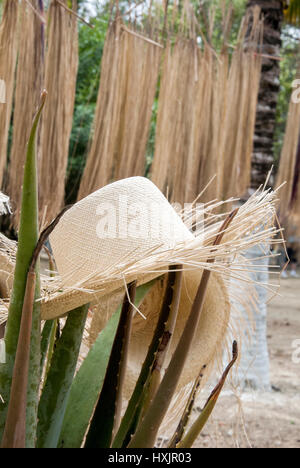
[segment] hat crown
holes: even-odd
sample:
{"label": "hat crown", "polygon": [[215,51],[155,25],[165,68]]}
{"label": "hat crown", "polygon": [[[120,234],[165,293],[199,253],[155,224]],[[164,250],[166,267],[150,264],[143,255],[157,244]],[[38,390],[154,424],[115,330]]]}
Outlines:
{"label": "hat crown", "polygon": [[142,177],[132,177],[107,185],[78,202],[68,211],[64,215],[50,237],[50,241],[59,274],[66,286],[73,286],[77,284],[83,284],[99,272],[109,275],[121,269],[125,265],[139,261],[155,253],[171,250],[180,243],[192,240],[193,236],[169,202],[156,186],[149,179]]}

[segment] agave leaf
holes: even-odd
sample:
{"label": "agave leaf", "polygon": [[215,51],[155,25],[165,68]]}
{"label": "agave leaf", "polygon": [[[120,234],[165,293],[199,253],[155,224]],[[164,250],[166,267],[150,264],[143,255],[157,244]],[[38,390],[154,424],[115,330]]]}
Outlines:
{"label": "agave leaf", "polygon": [[184,434],[186,428],[190,419],[197,393],[201,383],[206,366],[205,364],[201,370],[197,378],[194,383],[193,387],[191,391],[185,408],[183,414],[177,427],[174,434],[169,443],[168,448],[176,448],[177,445],[181,440]]}
{"label": "agave leaf", "polygon": [[30,345],[32,325],[32,317],[35,293],[36,275],[34,271],[30,271],[28,275],[25,295],[24,299],[22,317],[18,343],[13,373],[12,383],[5,427],[1,445],[1,448],[25,448],[26,442],[26,421],[27,399],[28,376],[30,353]]}
{"label": "agave leaf", "polygon": [[[206,295],[208,283],[210,278],[210,270],[204,270],[198,290],[189,316],[178,344],[170,362],[160,386],[149,408],[128,445],[129,448],[150,448],[154,446],[157,436],[159,428],[168,409],[174,394],[189,352],[199,321],[203,307]],[[239,210],[234,210],[226,219],[215,239],[214,246],[219,245],[228,226],[236,215]],[[213,263],[213,256],[206,262]]]}
{"label": "agave leaf", "polygon": [[[7,413],[14,366],[18,343],[24,299],[27,281],[27,276],[33,253],[37,243],[39,234],[38,217],[38,200],[36,146],[36,137],[38,125],[47,94],[43,92],[40,107],[34,120],[28,144],[24,173],[18,246],[14,278],[5,335],[6,355],[6,364],[0,364],[0,393],[4,401],[0,403],[0,438],[2,438]],[[27,446],[33,448],[37,421],[38,392],[40,379],[40,304],[36,301],[33,308],[32,320],[31,343],[27,400]],[[40,295],[38,265],[36,271],[37,275],[36,279],[35,296],[36,300]]]}
{"label": "agave leaf", "polygon": [[162,307],[153,337],[152,341],[149,348],[133,393],[127,407],[125,414],[122,419],[121,424],[112,445],[113,448],[120,448],[126,446],[135,430],[145,401],[149,379],[157,354],[159,348],[162,342],[163,337],[166,330],[166,325],[168,321],[173,300],[176,295],[174,288],[180,267],[175,266],[170,268],[166,290]]}
{"label": "agave leaf", "polygon": [[106,373],[99,399],[96,407],[86,439],[85,448],[110,448],[116,421],[119,416],[122,397],[122,385],[125,373],[126,360],[130,336],[133,313],[132,301],[134,301],[136,289],[136,283],[131,283],[128,288],[130,302],[126,294],[125,296],[121,313],[120,319]]}
{"label": "agave leaf", "polygon": [[[37,348],[33,344],[32,331],[36,281],[37,277],[36,272],[36,265],[38,261],[40,252],[46,238],[55,227],[65,210],[63,210],[57,217],[41,234],[32,255],[29,267],[27,278],[26,289],[24,298],[18,343],[13,372],[12,382],[5,426],[1,447],[6,448],[17,448],[34,447],[36,431],[32,431],[30,444],[26,432],[26,423],[28,423],[28,409],[30,406],[30,401],[28,401],[27,390],[30,385],[30,380],[28,375],[30,360],[30,355],[32,348]],[[36,399],[38,398],[39,386],[39,380],[36,390]]]}
{"label": "agave leaf", "polygon": [[43,371],[48,351],[50,345],[51,339],[55,330],[55,328],[56,320],[49,320],[45,322],[42,332],[41,343],[41,367],[40,365],[42,375]]}
{"label": "agave leaf", "polygon": [[69,313],[67,320],[62,332],[61,336],[57,342],[52,358],[50,367],[40,401],[38,409],[37,448],[56,448],[63,420],[68,398],[76,367],[88,311],[88,304]]}
{"label": "agave leaf", "polygon": [[106,370],[113,342],[119,321],[121,309],[119,308],[113,315],[105,328],[99,335],[95,343],[80,368],[73,382],[70,393],[58,445],[58,448],[77,448],[81,447],[85,434],[104,380]]}
{"label": "agave leaf", "polygon": [[[85,435],[102,387],[112,347],[119,321],[121,312],[121,305],[111,318],[104,329],[99,335],[77,373],[72,385],[58,445],[59,448],[77,448],[81,447]],[[137,288],[135,304],[138,307],[155,282],[152,281]]]}
{"label": "agave leaf", "polygon": [[144,389],[142,408],[140,419],[142,418],[150,405],[158,389],[162,379],[164,364],[172,337],[176,323],[180,300],[182,284],[182,279],[183,275],[182,266],[176,267],[177,272],[175,276],[175,280],[174,284],[170,284],[171,291],[166,293],[166,303],[163,304],[163,308],[167,307],[169,311],[168,319],[165,324],[165,328],[160,340],[155,357],[148,379],[147,384]]}
{"label": "agave leaf", "polygon": [[201,413],[191,427],[187,432],[183,438],[176,446],[178,448],[190,448],[193,444],[201,432],[212,412],[216,404],[220,394],[224,385],[229,372],[233,366],[237,359],[238,355],[238,349],[236,341],[234,341],[232,355],[232,359],[225,370],[219,382],[216,386],[212,392],[205,405]]}

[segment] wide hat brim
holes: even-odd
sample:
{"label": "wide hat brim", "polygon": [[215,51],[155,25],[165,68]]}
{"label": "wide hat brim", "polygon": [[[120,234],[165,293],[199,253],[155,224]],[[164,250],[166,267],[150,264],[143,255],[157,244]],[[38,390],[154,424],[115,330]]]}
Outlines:
{"label": "wide hat brim", "polygon": [[[221,244],[213,249],[214,263],[207,264],[207,260],[212,254],[212,246],[224,217],[216,216],[198,237],[194,236],[163,195],[149,180],[139,177],[120,181],[105,187],[76,204],[63,216],[50,238],[52,248],[59,275],[42,277],[41,320],[53,319],[65,315],[69,312],[85,304],[98,305],[101,299],[118,291],[123,294],[127,284],[135,280],[139,286],[167,272],[170,265],[183,265],[186,269],[202,270],[208,267],[220,273],[224,278],[232,276],[232,259],[235,258],[234,266],[239,271],[238,276],[242,276],[241,270],[235,257],[254,245],[271,244],[277,229],[271,224],[275,213],[274,203],[276,195],[270,191],[258,192],[251,197],[241,209],[227,231]],[[167,232],[159,231],[159,241],[129,238],[123,239],[101,239],[96,234],[96,223],[95,214],[100,201],[115,201],[121,193],[134,202],[146,199],[165,207],[174,223],[176,236],[170,239]],[[7,241],[8,246],[0,246],[3,265],[0,269],[0,281],[8,294],[11,289],[14,264],[11,241]],[[212,207],[207,207],[205,213],[212,218]]]}
{"label": "wide hat brim", "polygon": [[[207,380],[216,361],[221,357],[230,318],[230,304],[228,292],[225,282],[219,274],[212,273],[210,280],[205,301],[195,336],[188,358],[188,364],[184,369],[180,379],[178,391],[193,380],[205,365],[204,377],[202,384]],[[124,397],[129,399],[138,377],[155,329],[161,307],[166,286],[166,276],[156,281],[142,303],[139,308],[141,313],[136,312],[133,319],[124,391]],[[181,294],[177,319],[168,354],[166,364],[174,352],[183,330],[191,309],[203,272],[198,270],[192,271],[184,270]],[[106,298],[95,308],[91,325],[89,346],[92,346],[98,335],[104,328],[107,322],[122,300],[122,294],[115,293]]]}

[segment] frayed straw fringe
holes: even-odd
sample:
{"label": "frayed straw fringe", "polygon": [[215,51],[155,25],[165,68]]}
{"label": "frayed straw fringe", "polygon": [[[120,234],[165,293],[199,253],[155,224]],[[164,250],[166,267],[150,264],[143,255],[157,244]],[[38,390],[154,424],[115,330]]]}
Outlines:
{"label": "frayed straw fringe", "polygon": [[[133,262],[129,260],[124,260],[122,265],[114,265],[109,269],[95,272],[83,281],[70,287],[64,287],[60,277],[56,274],[53,278],[42,276],[42,315],[45,320],[55,309],[62,315],[80,305],[91,302],[95,304],[99,304],[99,296],[103,297],[103,290],[107,296],[118,289],[124,291],[124,278],[126,282],[138,277],[153,277],[167,273],[169,265],[184,265],[185,270],[202,270],[206,268],[219,274],[225,279],[233,279],[245,284],[250,284],[254,282],[249,277],[249,272],[254,272],[258,270],[257,266],[245,261],[243,253],[255,245],[260,245],[262,250],[262,256],[270,257],[270,245],[281,243],[281,239],[277,236],[280,230],[273,225],[276,211],[277,192],[268,191],[258,191],[241,207],[238,214],[228,228],[221,244],[215,248],[212,255],[211,247],[225,215],[217,215],[214,224],[212,221],[199,232],[194,240],[179,245],[171,251],[145,252],[144,256]],[[12,241],[6,242],[2,241],[0,249],[4,258],[14,259],[16,246]],[[266,283],[264,287],[272,293],[276,292],[276,287]],[[215,262],[208,265],[207,259],[214,256]],[[211,209],[209,205],[205,210],[209,210],[212,218]],[[4,269],[0,264],[0,270]]]}
{"label": "frayed straw fringe", "polygon": [[[48,280],[43,299],[43,313],[45,319],[52,310],[61,311],[61,315],[66,312],[85,303],[98,301],[97,297],[103,295],[104,290],[108,294],[112,291],[123,288],[124,278],[128,282],[138,277],[153,277],[167,272],[169,265],[183,264],[185,269],[194,270],[205,268],[220,274],[224,278],[234,278],[243,282],[249,282],[248,272],[257,270],[256,266],[243,267],[238,264],[245,264],[244,260],[240,261],[239,255],[255,245],[266,245],[267,252],[269,244],[282,242],[274,237],[279,231],[273,224],[276,212],[275,207],[276,193],[269,191],[255,193],[240,209],[238,214],[226,232],[222,243],[211,252],[211,246],[219,230],[221,221],[219,215],[215,224],[211,224],[200,231],[195,239],[178,245],[173,250],[155,252],[155,250],[145,252],[142,258],[138,258],[134,261],[130,258],[122,260],[122,264],[113,265],[105,270],[97,271],[84,280],[70,287],[63,287],[61,280],[58,276]],[[207,259],[214,256],[215,262],[208,265]],[[264,252],[264,256],[270,255]]]}
{"label": "frayed straw fringe", "polygon": [[80,188],[78,199],[82,199],[89,194],[111,182],[132,176],[145,175],[145,154],[150,125],[153,104],[157,84],[161,54],[161,48],[140,38],[139,36],[130,34],[128,29],[123,27],[119,17],[110,27],[107,34],[101,66],[101,79],[95,116],[92,142]]}
{"label": "frayed straw fringe", "polygon": [[[242,25],[238,45],[230,62],[227,47],[223,47],[223,51],[219,57],[209,44],[205,43],[203,53],[198,46],[196,39],[179,38],[173,47],[169,42],[166,49],[160,91],[157,124],[155,153],[152,169],[152,180],[168,197],[172,201],[181,202],[191,202],[211,178],[216,174],[217,178],[206,190],[200,201],[210,200],[214,197],[225,200],[231,195],[235,196],[243,194],[249,186],[251,158],[257,99],[261,66],[261,57],[255,53],[261,41],[262,24],[259,18],[259,12],[255,9],[252,17],[246,18]],[[249,26],[250,18],[253,18],[250,36],[245,40],[245,32]]]}
{"label": "frayed straw fringe", "polygon": [[[10,157],[8,189],[7,190],[12,201],[14,214],[14,225],[17,230],[19,222],[21,199],[21,190],[23,179],[23,171],[26,153],[25,149],[30,133],[31,125],[40,97],[43,85],[44,37],[44,27],[35,11],[39,10],[39,0],[28,0],[28,2],[22,1],[20,18],[22,26],[20,30],[20,39],[17,70],[14,111],[12,147]],[[40,151],[40,144],[38,143],[38,147]],[[33,10],[29,5],[33,6]]]}
{"label": "frayed straw fringe", "polygon": [[12,104],[14,84],[14,77],[17,57],[18,35],[18,0],[6,0],[3,9],[2,21],[0,27],[0,78],[4,83],[6,92],[5,103],[0,103],[0,186],[3,180],[7,156],[7,151],[8,135],[12,109]]}
{"label": "frayed straw fringe", "polygon": [[[43,114],[41,137],[41,152],[42,158],[40,162],[40,202],[41,210],[40,217],[43,216],[45,207],[47,208],[44,220],[46,223],[51,221],[61,209],[64,203],[65,179],[68,159],[69,143],[72,128],[78,61],[78,41],[77,18],[64,9],[57,1],[52,1],[50,6],[49,17],[48,48],[46,59],[45,84],[49,98]],[[76,2],[73,0],[73,8],[76,9]]]}

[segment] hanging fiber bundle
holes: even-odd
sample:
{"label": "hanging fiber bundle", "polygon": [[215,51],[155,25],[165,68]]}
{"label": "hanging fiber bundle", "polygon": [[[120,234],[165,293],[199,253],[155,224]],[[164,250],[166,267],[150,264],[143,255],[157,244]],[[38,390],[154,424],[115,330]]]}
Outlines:
{"label": "hanging fiber bundle", "polygon": [[[63,8],[56,0],[52,0],[49,12],[49,25],[45,75],[45,84],[49,97],[43,116],[41,138],[40,183],[40,195],[41,219],[46,222],[52,220],[61,209],[64,203],[65,181],[69,148],[69,143],[72,127],[78,63],[78,41],[77,20],[75,16]],[[72,1],[73,9],[76,10],[76,1]],[[70,3],[64,0],[65,5]]]}
{"label": "hanging fiber bundle", "polygon": [[14,84],[14,78],[17,56],[18,34],[18,0],[6,0],[3,9],[2,21],[0,27],[0,79],[2,83],[2,102],[0,102],[0,186],[2,183],[6,164],[8,136],[11,115]]}
{"label": "hanging fiber bundle", "polygon": [[285,223],[291,215],[300,217],[300,138],[300,104],[294,101],[292,93],[289,109],[285,135],[280,160],[279,172],[278,172],[276,185],[279,186],[286,182],[286,184],[281,188],[281,192],[279,212],[280,222]]}
{"label": "hanging fiber bundle", "polygon": [[38,0],[30,0],[33,9],[23,0],[21,7],[21,21],[22,27],[20,31],[20,39],[16,81],[12,146],[10,158],[8,188],[7,190],[12,201],[14,214],[14,222],[16,229],[18,225],[21,200],[21,190],[23,178],[24,165],[26,153],[25,150],[30,133],[31,125],[39,100],[43,85],[44,63],[44,25],[36,12],[44,13],[40,9],[44,5]]}
{"label": "hanging fiber bundle", "polygon": [[157,44],[126,28],[121,22],[120,18],[117,18],[110,27],[107,34],[101,66],[101,79],[95,116],[92,142],[80,188],[78,200],[110,182],[131,176],[144,175],[146,161],[145,157],[153,104],[156,90],[162,48]]}
{"label": "hanging fiber bundle", "polygon": [[[246,17],[242,23],[239,35],[238,45],[233,54],[227,83],[226,96],[227,103],[222,126],[222,137],[220,157],[224,164],[222,198],[226,199],[230,196],[243,196],[250,186],[251,178],[251,164],[256,114],[257,101],[259,88],[262,60],[259,50],[262,38],[262,21],[260,17],[260,8],[253,8],[251,15]],[[250,20],[252,21],[250,30]]]}
{"label": "hanging fiber bundle", "polygon": [[185,188],[188,183],[186,179],[187,167],[187,157],[191,144],[193,156],[196,152],[190,137],[195,125],[200,132],[200,127],[193,117],[193,110],[201,108],[202,103],[197,100],[195,94],[195,87],[198,83],[195,76],[195,62],[199,56],[200,52],[194,40],[178,39],[174,47],[169,42],[166,48],[162,74],[157,121],[155,152],[152,168],[151,179],[164,193],[168,193],[169,200],[180,202],[185,201]]}
{"label": "hanging fiber bundle", "polygon": [[227,199],[231,196],[243,195],[250,183],[251,158],[261,62],[257,49],[261,36],[262,24],[259,20],[258,11],[255,11],[249,38],[245,50],[245,34],[249,25],[249,19],[245,19],[242,25],[238,45],[230,61],[228,47],[224,45],[219,55],[205,39],[203,51],[198,45],[197,40],[180,37],[173,46],[167,45],[161,83],[157,123],[155,152],[151,178],[171,200],[179,203],[192,202],[216,174],[216,181],[205,191],[200,201],[205,202],[215,198]]}

